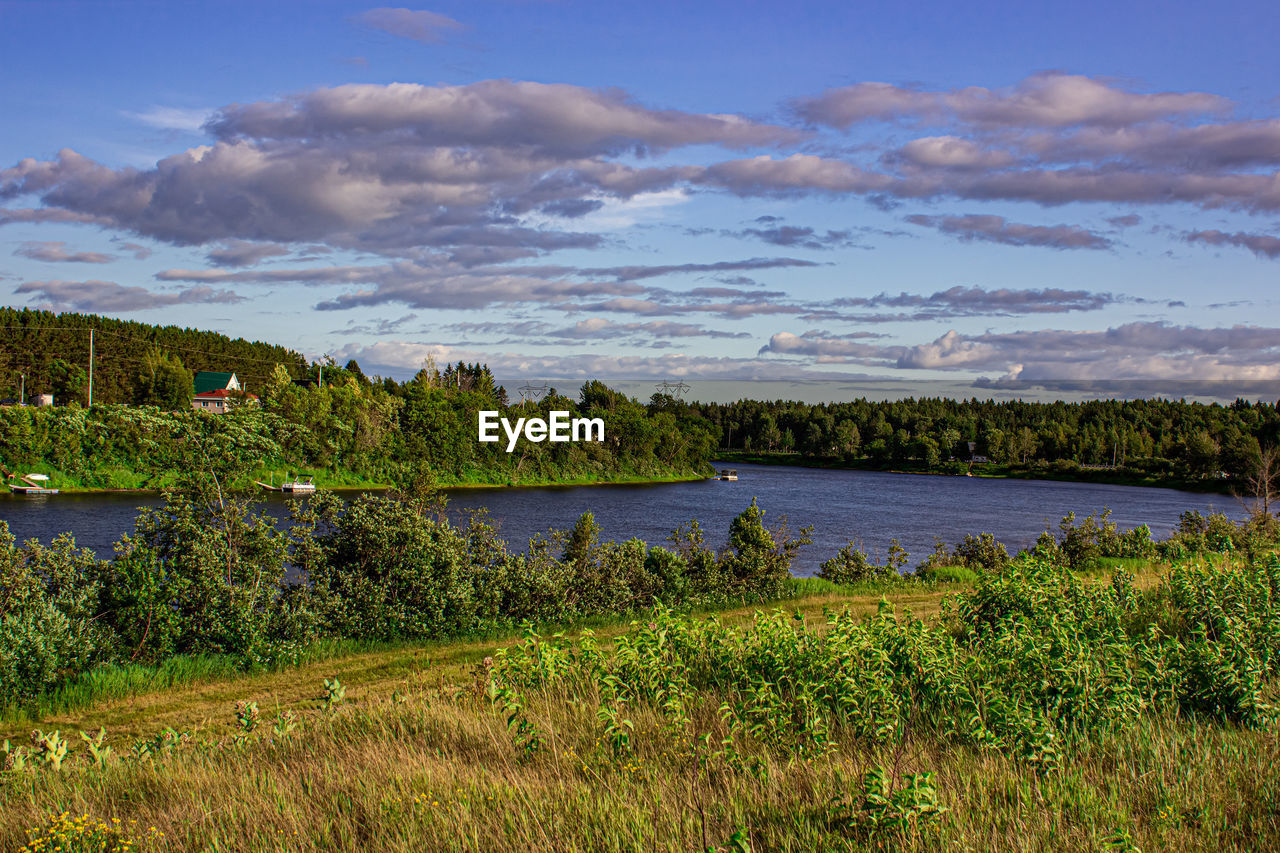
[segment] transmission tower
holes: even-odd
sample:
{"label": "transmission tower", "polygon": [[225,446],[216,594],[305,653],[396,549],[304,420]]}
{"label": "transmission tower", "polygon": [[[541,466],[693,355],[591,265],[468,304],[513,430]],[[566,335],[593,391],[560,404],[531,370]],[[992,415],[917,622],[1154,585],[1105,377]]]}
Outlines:
{"label": "transmission tower", "polygon": [[536,385],[527,381],[525,384],[517,388],[517,392],[520,396],[521,403],[528,401],[533,402],[537,402],[543,398],[548,392],[549,388],[546,382]]}
{"label": "transmission tower", "polygon": [[684,394],[691,390],[691,386],[682,381],[673,382],[665,380],[655,386],[659,393],[678,399],[682,399]]}

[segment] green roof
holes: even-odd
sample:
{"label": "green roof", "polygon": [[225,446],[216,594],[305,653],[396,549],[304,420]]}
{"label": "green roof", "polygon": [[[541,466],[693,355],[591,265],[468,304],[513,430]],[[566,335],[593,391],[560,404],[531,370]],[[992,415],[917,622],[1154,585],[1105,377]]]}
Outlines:
{"label": "green roof", "polygon": [[197,395],[215,390],[226,389],[234,376],[232,372],[225,372],[198,371],[194,377],[194,393]]}

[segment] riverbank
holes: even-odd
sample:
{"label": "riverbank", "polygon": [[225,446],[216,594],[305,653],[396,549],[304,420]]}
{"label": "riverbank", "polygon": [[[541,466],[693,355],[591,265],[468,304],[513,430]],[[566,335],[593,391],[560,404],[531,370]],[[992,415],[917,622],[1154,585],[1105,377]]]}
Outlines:
{"label": "riverbank", "polygon": [[807,457],[797,453],[762,453],[719,449],[714,456],[712,464],[718,467],[747,464],[791,466],[821,469],[869,471],[937,476],[964,476],[969,472],[974,477],[989,479],[1009,479],[1072,482],[1171,489],[1209,494],[1231,495],[1236,484],[1229,480],[1169,476],[1157,477],[1126,468],[1091,469],[1065,465],[1016,466],[982,463],[971,466],[962,462],[943,463],[950,467],[943,469],[929,469],[922,465],[905,464],[883,465],[865,457],[860,461],[851,463],[847,460],[827,457]]}
{"label": "riverbank", "polygon": [[[484,489],[659,484],[689,482],[705,479],[711,473],[686,472],[666,474],[620,474],[612,477],[580,476],[562,478],[526,477],[513,481],[503,481],[480,472],[473,478],[442,477],[431,480],[433,486],[442,489]],[[50,486],[63,493],[80,495],[128,493],[156,494],[177,482],[178,476],[174,471],[158,475],[149,475],[121,468],[98,470],[88,477],[72,475],[47,466],[35,465],[22,472],[44,474],[50,478]],[[275,484],[299,477],[312,477],[317,488],[338,491],[383,491],[395,488],[393,484],[343,470],[296,471],[279,468],[261,468],[234,482],[229,491],[255,493],[262,491],[259,482]]]}

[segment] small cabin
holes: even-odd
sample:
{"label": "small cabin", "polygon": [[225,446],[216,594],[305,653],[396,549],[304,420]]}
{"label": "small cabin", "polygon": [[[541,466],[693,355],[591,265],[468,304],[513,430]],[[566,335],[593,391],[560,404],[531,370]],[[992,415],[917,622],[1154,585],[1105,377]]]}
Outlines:
{"label": "small cabin", "polygon": [[213,414],[223,414],[234,405],[256,402],[258,398],[254,395],[242,392],[235,392],[225,389],[216,389],[193,395],[192,405],[195,410],[209,412]]}

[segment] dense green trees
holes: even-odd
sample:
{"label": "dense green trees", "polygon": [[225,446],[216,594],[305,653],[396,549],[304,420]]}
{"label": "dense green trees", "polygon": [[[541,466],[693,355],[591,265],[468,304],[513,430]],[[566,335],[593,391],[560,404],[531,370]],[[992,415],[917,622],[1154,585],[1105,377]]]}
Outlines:
{"label": "dense green trees", "polygon": [[943,470],[978,456],[998,465],[1079,467],[1090,466],[1124,469],[1159,479],[1165,477],[1220,479],[1222,474],[1241,481],[1257,470],[1263,449],[1280,444],[1280,417],[1276,405],[1239,400],[1228,406],[1158,399],[1044,403],[923,398],[885,402],[857,401],[813,405],[791,401],[740,401],[729,404],[692,404],[689,408],[716,426],[720,448],[758,453],[785,450],[787,434],[795,437],[794,450],[804,457],[872,465]]}
{"label": "dense green trees", "polygon": [[151,351],[146,355],[134,376],[132,392],[134,404],[148,405],[171,411],[180,411],[190,408],[193,396],[193,373],[185,368],[180,359],[161,351]]}
{"label": "dense green trees", "polygon": [[[179,360],[161,353],[149,356],[134,393],[159,405],[32,408],[0,407],[0,463],[10,469],[42,466],[75,478],[84,486],[163,484],[182,471],[203,470],[211,458],[244,457],[246,463],[223,481],[242,486],[250,470],[328,472],[328,482],[521,483],[686,477],[706,472],[715,437],[709,424],[688,409],[643,405],[598,383],[585,383],[576,401],[554,392],[540,401],[511,405],[484,365],[451,365],[444,371],[426,368],[406,383],[370,380],[353,364],[351,369],[326,366],[324,386],[295,385],[286,367],[278,365],[260,388],[260,401],[220,416],[191,411],[189,375]],[[522,439],[511,454],[503,443],[477,442],[478,412],[493,409],[511,418],[548,417],[551,409],[605,421],[604,442],[533,443]],[[127,484],[110,479],[121,471],[133,472]],[[218,445],[204,449],[198,438],[217,437]]]}
{"label": "dense green trees", "polygon": [[27,397],[40,393],[53,392],[56,402],[87,402],[90,328],[94,330],[94,403],[137,403],[156,402],[137,398],[139,374],[147,371],[147,360],[162,352],[191,370],[233,371],[254,393],[270,375],[274,364],[282,364],[295,379],[308,376],[308,365],[301,355],[284,347],[232,338],[215,332],[118,320],[89,314],[63,313],[26,309],[0,308],[0,397],[17,397],[24,373]]}

